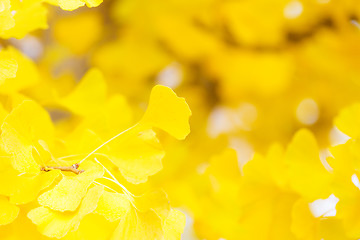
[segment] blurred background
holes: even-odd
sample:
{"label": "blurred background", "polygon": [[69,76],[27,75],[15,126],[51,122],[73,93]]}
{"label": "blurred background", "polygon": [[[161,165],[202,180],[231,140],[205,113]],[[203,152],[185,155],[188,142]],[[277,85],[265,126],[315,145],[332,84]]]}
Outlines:
{"label": "blurred background", "polygon": [[[71,12],[64,11],[57,7],[48,7],[48,30],[33,30],[22,39],[10,38],[1,42],[3,46],[13,45],[34,61],[39,69],[39,81],[23,88],[21,92],[37,100],[51,111],[53,100],[69,93],[89,68],[95,67],[101,70],[107,82],[109,96],[119,94],[125,96],[131,106],[135,109],[133,119],[138,119],[144,109],[152,86],[159,84],[169,86],[180,96],[185,98],[193,112],[191,120],[191,133],[182,146],[166,136],[161,136],[168,153],[163,161],[164,169],[141,188],[151,186],[164,188],[168,194],[172,205],[186,212],[188,222],[182,239],[239,239],[230,226],[236,221],[237,201],[232,184],[236,185],[236,180],[226,184],[231,189],[216,196],[217,183],[207,175],[211,160],[229,147],[236,150],[239,169],[257,153],[265,154],[274,142],[284,145],[288,144],[296,131],[305,127],[312,131],[326,157],[326,147],[345,142],[348,138],[334,126],[333,119],[343,107],[360,100],[360,2],[356,0],[140,0],[105,0],[98,8],[81,8]],[[60,112],[52,112],[57,122],[64,118]]]}

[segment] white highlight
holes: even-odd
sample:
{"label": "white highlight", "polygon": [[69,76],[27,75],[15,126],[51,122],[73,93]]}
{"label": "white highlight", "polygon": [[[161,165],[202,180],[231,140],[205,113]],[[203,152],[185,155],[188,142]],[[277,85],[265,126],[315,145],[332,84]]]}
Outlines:
{"label": "white highlight", "polygon": [[351,178],[352,181],[355,186],[360,189],[360,182],[356,174],[353,174]]}
{"label": "white highlight", "polygon": [[358,21],[354,20],[349,21],[356,27],[359,29],[360,29],[360,25]]}
{"label": "white highlight", "polygon": [[208,122],[207,131],[210,137],[216,137],[223,133],[229,133],[234,130],[251,131],[252,127],[258,116],[257,108],[253,104],[249,103],[242,103],[236,108],[232,108],[220,106],[215,108],[208,118]]}
{"label": "white highlight", "polygon": [[10,42],[18,48],[26,55],[33,60],[38,60],[41,56],[43,53],[43,46],[39,39],[33,36],[29,35],[28,35],[21,39],[11,39]]}
{"label": "white highlight", "polygon": [[296,110],[296,116],[298,120],[302,123],[306,125],[311,125],[317,122],[317,121],[319,117],[319,111],[317,103],[312,99],[310,98],[306,98],[300,102]]}
{"label": "white highlight", "polygon": [[321,216],[326,217],[335,216],[336,214],[336,204],[338,203],[339,199],[332,194],[326,199],[319,199],[309,204],[309,207],[312,213],[315,217],[319,217]]}
{"label": "white highlight", "polygon": [[208,168],[209,164],[210,163],[203,163],[199,165],[198,165],[196,169],[197,173],[201,175],[205,173],[207,168]]}
{"label": "white highlight", "polygon": [[244,139],[237,138],[234,138],[230,139],[230,148],[234,148],[237,153],[238,161],[238,163],[241,171],[241,167],[247,162],[252,159],[254,154],[254,150],[251,144]]}
{"label": "white highlight", "polygon": [[158,84],[166,86],[171,88],[175,88],[180,85],[181,82],[183,77],[180,64],[174,62],[161,71],[158,75],[156,80]]}
{"label": "white highlight", "polygon": [[198,238],[195,233],[193,225],[194,225],[194,221],[192,217],[191,217],[189,212],[185,209],[177,209],[184,213],[186,217],[186,224],[183,232],[181,236],[181,239],[184,240],[198,240]]}
{"label": "white highlight", "polygon": [[338,128],[334,126],[330,131],[329,136],[329,138],[331,146],[335,146],[337,145],[346,143],[350,138],[350,137],[345,134],[338,129]]}
{"label": "white highlight", "polygon": [[290,19],[294,19],[300,16],[303,11],[303,6],[301,2],[297,1],[291,1],[285,6],[284,11],[283,13],[285,18]]}

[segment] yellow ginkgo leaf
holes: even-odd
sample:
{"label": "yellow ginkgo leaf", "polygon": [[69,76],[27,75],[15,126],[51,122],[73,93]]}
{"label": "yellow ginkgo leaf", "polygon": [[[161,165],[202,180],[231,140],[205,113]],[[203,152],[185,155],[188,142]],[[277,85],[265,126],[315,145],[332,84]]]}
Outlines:
{"label": "yellow ginkgo leaf", "polygon": [[84,119],[79,127],[91,129],[97,134],[105,139],[108,139],[121,132],[133,124],[133,110],[130,105],[127,101],[125,97],[120,95],[113,95],[108,99],[103,107],[99,111],[92,115]]}
{"label": "yellow ginkgo leaf", "polygon": [[103,1],[104,0],[85,0],[87,6],[90,7],[96,7],[100,5]]}
{"label": "yellow ginkgo leaf", "polygon": [[119,224],[112,237],[112,239],[121,239],[128,240],[137,239],[141,240],[150,239],[168,239],[163,237],[167,236],[171,239],[175,239],[182,233],[184,225],[184,216],[178,212],[170,210],[169,202],[166,193],[163,191],[154,191],[134,198],[131,205],[127,205],[128,209],[123,211]]}
{"label": "yellow ginkgo leaf", "polygon": [[0,125],[2,124],[4,119],[5,119],[8,114],[8,111],[6,110],[2,104],[0,104]]}
{"label": "yellow ginkgo leaf", "polygon": [[0,225],[5,225],[10,223],[14,221],[17,217],[20,209],[18,207],[11,203],[9,201],[5,196],[1,196],[0,194]]}
{"label": "yellow ginkgo leaf", "polygon": [[85,4],[89,7],[96,7],[100,5],[103,1],[104,0],[48,0],[49,3],[60,6],[62,10],[72,11],[76,9],[85,5]]}
{"label": "yellow ginkgo leaf", "polygon": [[102,74],[99,70],[95,69],[90,69],[85,75],[80,82],[76,87],[71,93],[60,100],[60,104],[68,109],[75,114],[83,116],[88,114],[95,113],[104,105],[106,98],[106,84],[104,78]]}
{"label": "yellow ginkgo leaf", "polygon": [[186,218],[184,214],[178,210],[172,209],[171,210],[168,217],[165,221],[164,226],[164,235],[163,239],[166,240],[179,240],[181,239],[181,235],[184,230],[186,222]]}
{"label": "yellow ginkgo leaf", "polygon": [[15,78],[18,67],[18,65],[15,59],[8,58],[4,56],[3,57],[0,51],[0,83],[6,79],[11,78]]}
{"label": "yellow ginkgo leaf", "polygon": [[129,200],[125,194],[107,192],[105,191],[102,196],[101,196],[97,207],[95,212],[105,217],[108,221],[112,222],[117,220],[125,216],[132,206],[131,205]]}
{"label": "yellow ginkgo leaf", "polygon": [[34,63],[29,58],[13,47],[10,46],[0,51],[0,92],[7,94],[11,92],[17,92],[32,86],[40,81],[39,73]]}
{"label": "yellow ginkgo leaf", "polygon": [[68,133],[65,139],[64,137],[64,146],[68,152],[72,153],[73,154],[86,154],[90,152],[98,146],[102,144],[104,140],[100,138],[96,133],[91,130],[87,128],[82,128],[82,127],[76,129],[69,134]]}
{"label": "yellow ginkgo leaf", "polygon": [[289,179],[291,187],[297,192],[303,196],[306,200],[311,201],[321,198],[326,199],[331,193],[330,184],[332,180],[331,175],[325,168],[320,159],[318,146],[315,138],[309,130],[301,129],[296,133],[287,149],[286,156],[286,160],[289,165]]}
{"label": "yellow ginkgo leaf", "polygon": [[146,112],[140,123],[146,125],[159,128],[167,132],[171,135],[180,140],[185,138],[190,132],[189,119],[191,115],[191,111],[184,98],[178,97],[170,88],[160,85],[156,85],[152,90],[150,98],[148,107]]}
{"label": "yellow ginkgo leaf", "polygon": [[53,170],[55,171],[43,172],[38,173],[34,176],[26,177],[28,176],[18,176],[14,183],[15,188],[13,192],[10,196],[10,202],[16,204],[23,204],[28,203],[36,199],[41,191],[45,189],[51,185],[60,174],[60,170]]}
{"label": "yellow ginkgo leaf", "polygon": [[129,181],[136,184],[139,183],[146,182],[148,177],[156,173],[162,169],[162,165],[161,160],[164,156],[164,152],[160,143],[156,136],[155,132],[150,129],[148,130],[142,130],[135,126],[135,127],[126,132],[118,138],[108,144],[108,148],[100,151],[107,155],[112,162],[117,166],[124,177]]}
{"label": "yellow ginkgo leaf", "polygon": [[[0,159],[0,182],[2,182],[4,183],[8,181],[11,182],[13,182],[16,177],[19,173],[19,172],[14,169],[11,164],[11,160],[10,156],[5,156],[1,158]],[[4,195],[9,197],[12,193],[14,188],[14,185],[12,184],[0,184],[0,195]]]}
{"label": "yellow ginkgo leaf", "polygon": [[81,0],[75,0],[71,1],[67,0],[54,0],[55,4],[61,7],[61,9],[69,11],[73,11],[74,10],[85,5],[85,2]]}
{"label": "yellow ginkgo leaf", "polygon": [[343,109],[340,113],[335,119],[335,124],[338,129],[344,133],[352,138],[359,138],[360,136],[360,103],[357,103]]}
{"label": "yellow ginkgo leaf", "polygon": [[64,176],[63,178],[55,187],[39,196],[38,201],[40,205],[47,207],[53,210],[62,212],[67,211],[75,211],[78,207],[86,194],[87,190],[95,179],[103,177],[104,171],[102,167],[99,168],[95,166],[86,167],[85,163],[80,166],[86,171],[77,175],[72,174],[69,176]]}
{"label": "yellow ginkgo leaf", "polygon": [[64,212],[54,211],[48,208],[44,207],[39,207],[32,210],[28,213],[28,217],[32,220],[32,222],[38,226],[38,230],[44,235],[50,237],[63,238],[69,231],[73,231],[77,230],[81,220],[87,215],[93,212],[96,208],[98,201],[100,197],[103,192],[103,188],[99,186],[95,186],[88,190],[79,207],[76,211],[72,212]]}
{"label": "yellow ginkgo leaf", "polygon": [[69,232],[62,240],[109,240],[117,225],[117,222],[110,222],[107,220],[102,216],[98,214],[97,214],[92,213],[87,215],[81,220],[81,224],[77,230],[73,232]]}
{"label": "yellow ginkgo leaf", "polygon": [[284,150],[280,144],[273,144],[269,149],[265,157],[258,153],[255,153],[253,159],[246,163],[243,168],[243,172],[247,179],[252,181],[261,182],[265,184],[270,183],[270,182],[280,187],[284,187],[287,183],[287,166],[284,159]]}
{"label": "yellow ginkgo leaf", "polygon": [[14,37],[19,39],[24,37],[28,33],[37,29],[45,29],[48,27],[46,18],[47,12],[47,8],[43,5],[43,1],[39,0],[24,0],[19,2],[11,1],[11,12],[13,19],[14,23],[9,22],[9,20],[4,23],[8,25],[7,29],[0,29],[0,37],[8,39],[9,38]]}
{"label": "yellow ginkgo leaf", "polygon": [[168,218],[171,209],[167,195],[163,190],[155,190],[157,191],[152,191],[144,194],[144,195],[137,197],[134,202],[138,211],[143,212],[151,211],[155,212],[158,217],[163,221]]}
{"label": "yellow ginkgo leaf", "polygon": [[351,177],[355,174],[355,170],[360,162],[360,157],[357,153],[359,148],[357,141],[349,141],[344,144],[341,144],[330,148],[330,151],[333,157],[334,158],[328,158],[327,160],[332,168],[333,169],[332,174],[334,180],[332,186],[333,191],[336,196],[341,199],[357,195],[355,186]]}
{"label": "yellow ginkgo leaf", "polygon": [[348,237],[354,238],[355,239],[359,239],[360,237],[360,221],[358,217],[360,213],[360,190],[354,184],[351,191],[351,189],[347,189],[347,196],[341,196],[340,200],[336,207],[337,212],[336,214],[338,218],[342,220],[345,231]]}
{"label": "yellow ginkgo leaf", "polygon": [[139,240],[158,239],[162,239],[163,235],[162,222],[161,220],[154,212],[150,211],[144,213],[142,212],[137,212],[137,209],[131,208],[124,217],[121,218],[118,226],[114,232],[111,240],[116,240],[120,239],[125,240],[132,240],[136,239]]}
{"label": "yellow ginkgo leaf", "polygon": [[316,238],[318,223],[319,222],[312,214],[309,207],[309,203],[308,203],[302,199],[300,199],[294,204],[292,212],[292,218],[291,229],[292,231],[298,239],[306,239],[310,240],[314,239],[320,239],[320,237]]}
{"label": "yellow ginkgo leaf", "polygon": [[182,233],[185,226],[185,215],[180,212],[176,210],[171,210],[167,218],[162,220],[154,211],[150,211],[142,212],[132,207],[126,214],[126,215],[121,218],[118,226],[114,232],[111,239],[114,240],[118,239],[127,240],[131,240],[135,239],[140,240],[154,239],[163,240],[173,240],[180,239]]}
{"label": "yellow ginkgo leaf", "polygon": [[26,215],[33,207],[34,209],[34,204],[29,204],[25,205],[19,206],[20,210],[18,215],[16,219],[10,224],[0,226],[0,239],[3,240],[15,240],[19,239],[36,240],[48,240],[50,239],[44,236],[38,231],[37,231],[36,227]]}
{"label": "yellow ginkgo leaf", "polygon": [[2,158],[0,161],[0,182],[11,182],[11,184],[0,184],[0,195],[4,195],[8,197],[11,203],[19,205],[28,203],[36,199],[41,191],[49,187],[60,174],[59,170],[48,172],[41,172],[34,174],[24,174],[19,177],[19,172],[12,167],[10,158]]}
{"label": "yellow ginkgo leaf", "polygon": [[25,100],[6,117],[1,127],[2,132],[1,137],[3,141],[4,150],[9,154],[13,155],[12,164],[15,169],[21,172],[40,172],[40,167],[33,155],[33,149],[38,150],[42,148],[38,141],[45,141],[48,145],[52,143],[54,136],[54,129],[49,115],[43,108],[33,101]]}
{"label": "yellow ginkgo leaf", "polygon": [[239,188],[239,184],[241,180],[241,174],[239,165],[237,155],[235,150],[230,148],[224,150],[221,154],[213,156],[211,160],[210,159],[210,164],[205,173],[206,173],[210,181],[213,188],[213,195],[217,200],[219,205],[221,204],[224,206],[233,201],[237,201],[237,189]]}
{"label": "yellow ginkgo leaf", "polygon": [[[2,23],[0,27],[0,36],[3,35],[6,30],[8,30],[14,27],[15,25],[15,21],[12,14],[11,13],[11,4],[10,0],[3,0],[1,1],[2,5],[0,9],[0,22]],[[0,75],[1,76],[1,73]],[[1,80],[1,77],[0,78]]]}

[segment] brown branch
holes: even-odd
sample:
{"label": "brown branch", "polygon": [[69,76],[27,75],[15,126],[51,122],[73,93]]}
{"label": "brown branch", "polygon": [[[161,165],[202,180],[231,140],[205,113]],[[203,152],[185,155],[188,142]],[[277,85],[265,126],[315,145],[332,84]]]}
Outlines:
{"label": "brown branch", "polygon": [[83,170],[79,170],[78,167],[79,169],[79,164],[77,163],[71,166],[51,166],[41,167],[40,171],[44,171],[46,172],[51,170],[52,169],[57,169],[63,171],[67,171],[72,172],[76,174],[79,174],[85,171]]}

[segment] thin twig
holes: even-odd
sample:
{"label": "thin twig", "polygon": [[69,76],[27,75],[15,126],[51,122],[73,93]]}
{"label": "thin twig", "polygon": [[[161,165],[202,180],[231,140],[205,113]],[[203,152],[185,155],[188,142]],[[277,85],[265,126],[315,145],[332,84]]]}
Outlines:
{"label": "thin twig", "polygon": [[80,173],[84,172],[84,170],[80,170],[78,169],[79,165],[80,164],[75,164],[71,166],[51,166],[41,167],[40,171],[44,171],[46,172],[51,170],[49,169],[55,169],[63,171],[67,171],[72,172],[76,174],[80,174]]}

